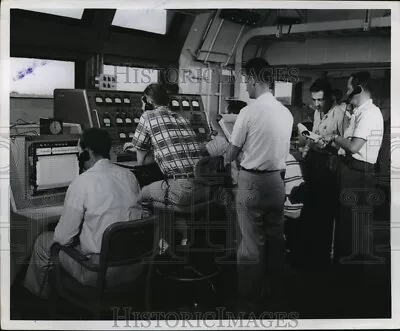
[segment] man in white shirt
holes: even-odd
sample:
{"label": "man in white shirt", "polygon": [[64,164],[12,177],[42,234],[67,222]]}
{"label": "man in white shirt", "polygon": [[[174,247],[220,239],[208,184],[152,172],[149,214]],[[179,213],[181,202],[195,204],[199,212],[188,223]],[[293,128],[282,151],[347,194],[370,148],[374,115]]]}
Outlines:
{"label": "man in white shirt", "polygon": [[[249,61],[245,67],[247,90],[251,99],[255,99],[252,103],[241,110],[235,123],[231,137],[230,146],[227,152],[225,163],[229,163],[237,158],[242,151],[236,198],[238,221],[242,236],[240,245],[237,253],[238,265],[238,275],[239,309],[248,311],[259,307],[265,281],[264,269],[267,264],[270,284],[270,289],[276,291],[276,297],[280,297],[283,290],[283,274],[285,267],[284,214],[285,189],[283,179],[286,162],[290,147],[290,140],[293,124],[293,117],[288,109],[279,102],[271,93],[270,86],[273,77],[269,72],[270,68],[267,62],[261,58],[256,58]],[[266,244],[268,249],[267,257],[265,253]]]}
{"label": "man in white shirt", "polygon": [[[334,143],[341,148],[339,152],[341,156],[340,169],[340,203],[335,230],[335,262],[340,263],[349,263],[361,265],[368,260],[374,259],[371,245],[367,245],[371,239],[368,234],[369,224],[373,214],[374,204],[380,201],[372,201],[370,196],[375,194],[375,184],[374,179],[375,167],[382,141],[384,126],[383,117],[381,111],[373,102],[371,98],[371,75],[367,72],[357,72],[350,77],[348,83],[348,95],[354,94],[350,101],[355,108],[350,124],[343,137],[336,135],[325,136],[325,141]],[[354,207],[352,202],[367,206],[371,212],[370,220],[364,215],[354,215]],[[363,279],[359,278],[358,284],[362,284]],[[357,94],[352,93],[357,90],[361,92]]]}
{"label": "man in white shirt", "polygon": [[[133,173],[110,162],[111,137],[105,130],[92,128],[85,131],[79,144],[82,151],[79,156],[79,162],[85,171],[76,178],[70,185],[67,191],[62,214],[54,232],[44,232],[37,238],[31,259],[25,279],[25,287],[33,293],[42,297],[48,297],[48,272],[51,245],[56,242],[62,245],[72,245],[94,263],[98,261],[103,233],[112,223],[141,219],[141,208],[138,202],[140,191],[139,185]],[[86,285],[95,285],[97,274],[86,270],[66,255],[60,252],[60,261],[64,269],[80,282]],[[143,267],[139,265],[129,268],[125,268],[121,273],[121,267],[110,268],[107,275],[108,283],[113,284],[119,283],[140,274]]]}

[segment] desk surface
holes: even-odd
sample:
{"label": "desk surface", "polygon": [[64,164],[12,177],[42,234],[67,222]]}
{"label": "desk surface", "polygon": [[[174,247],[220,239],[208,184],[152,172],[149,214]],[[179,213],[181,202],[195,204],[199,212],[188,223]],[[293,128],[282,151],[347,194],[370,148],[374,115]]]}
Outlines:
{"label": "desk surface", "polygon": [[137,166],[138,165],[137,161],[128,161],[126,162],[115,162],[115,164],[123,167],[129,168],[133,168]]}
{"label": "desk surface", "polygon": [[32,219],[38,219],[49,218],[60,217],[62,213],[63,207],[63,205],[58,205],[56,206],[48,207],[30,208],[14,212],[15,214],[23,216]]}

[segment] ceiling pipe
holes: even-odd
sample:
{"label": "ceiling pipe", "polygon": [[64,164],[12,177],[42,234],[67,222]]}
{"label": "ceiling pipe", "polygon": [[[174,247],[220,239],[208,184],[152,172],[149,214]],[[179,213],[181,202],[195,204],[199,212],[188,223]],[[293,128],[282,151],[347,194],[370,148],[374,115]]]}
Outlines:
{"label": "ceiling pipe", "polygon": [[[321,31],[332,31],[358,29],[363,29],[365,20],[348,20],[344,21],[322,22],[303,24],[297,24],[293,26],[291,34],[312,32]],[[244,48],[248,41],[254,37],[263,36],[272,36],[276,34],[276,26],[272,26],[270,27],[263,27],[252,29],[243,36],[239,42],[237,47],[235,61],[235,88],[234,93],[235,97],[239,97],[240,93],[240,81],[239,79],[242,66],[243,54]],[[370,19],[370,27],[391,27],[391,22],[390,17],[379,17]]]}

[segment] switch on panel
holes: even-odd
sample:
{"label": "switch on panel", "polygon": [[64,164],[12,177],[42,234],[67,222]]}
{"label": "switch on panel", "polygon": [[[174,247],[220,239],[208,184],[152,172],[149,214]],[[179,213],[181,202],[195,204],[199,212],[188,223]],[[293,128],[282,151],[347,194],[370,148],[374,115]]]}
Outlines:
{"label": "switch on panel", "polygon": [[111,120],[108,116],[104,116],[103,120],[104,126],[109,127],[111,126]]}
{"label": "switch on panel", "polygon": [[193,110],[198,111],[200,110],[200,106],[198,101],[197,100],[193,100],[192,103]]}
{"label": "switch on panel", "polygon": [[182,106],[185,111],[191,110],[190,109],[190,105],[188,101],[187,100],[183,100],[182,102]]}

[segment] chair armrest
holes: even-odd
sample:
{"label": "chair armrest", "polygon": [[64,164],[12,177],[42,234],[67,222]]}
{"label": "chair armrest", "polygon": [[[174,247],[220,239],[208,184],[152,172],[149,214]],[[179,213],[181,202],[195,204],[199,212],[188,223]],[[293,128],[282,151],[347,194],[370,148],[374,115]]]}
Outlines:
{"label": "chair armrest", "polygon": [[100,266],[97,264],[92,264],[90,259],[77,250],[69,246],[64,246],[57,243],[54,243],[51,247],[51,257],[53,261],[59,259],[59,252],[62,251],[85,268],[86,269],[92,271],[98,272],[100,270]]}

